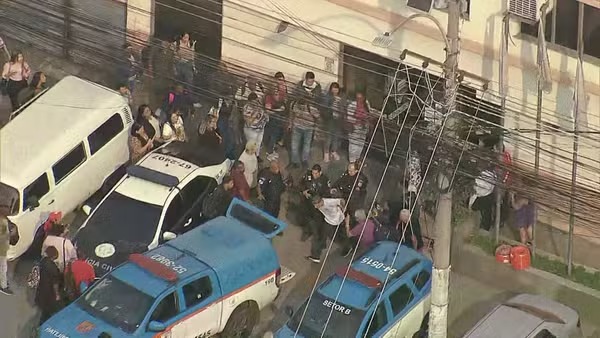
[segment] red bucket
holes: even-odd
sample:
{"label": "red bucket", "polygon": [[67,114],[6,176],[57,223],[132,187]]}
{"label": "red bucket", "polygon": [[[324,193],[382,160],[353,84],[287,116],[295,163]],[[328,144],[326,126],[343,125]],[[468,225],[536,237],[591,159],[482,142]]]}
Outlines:
{"label": "red bucket", "polygon": [[530,267],[531,263],[531,259],[530,252],[528,247],[521,245],[519,245],[512,248],[510,254],[510,260],[512,265],[515,270],[524,270]]}
{"label": "red bucket", "polygon": [[504,244],[499,246],[498,246],[495,252],[495,257],[497,262],[504,264],[508,264],[510,263],[510,259],[511,247],[512,246]]}

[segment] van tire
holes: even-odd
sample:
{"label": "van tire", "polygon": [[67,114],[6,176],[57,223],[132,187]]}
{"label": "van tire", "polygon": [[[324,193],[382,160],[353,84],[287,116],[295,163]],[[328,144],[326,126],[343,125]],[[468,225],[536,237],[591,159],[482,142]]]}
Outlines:
{"label": "van tire", "polygon": [[429,313],[427,313],[423,319],[423,320],[418,331],[413,335],[413,338],[417,338],[426,337],[428,336],[429,326]]}
{"label": "van tire", "polygon": [[250,337],[255,326],[258,322],[260,313],[259,312],[258,305],[253,301],[246,301],[237,307],[230,316],[224,329],[220,335],[221,338],[246,338]]}

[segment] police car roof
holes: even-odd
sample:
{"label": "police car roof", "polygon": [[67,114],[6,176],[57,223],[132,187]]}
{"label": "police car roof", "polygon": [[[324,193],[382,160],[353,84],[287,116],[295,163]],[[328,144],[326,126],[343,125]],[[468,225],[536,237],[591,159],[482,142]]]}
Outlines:
{"label": "police car roof", "polygon": [[[387,241],[377,242],[373,248],[357,259],[351,264],[351,268],[340,292],[346,269],[342,269],[322,283],[319,289],[319,293],[328,298],[335,299],[339,291],[338,302],[360,309],[366,309],[375,299],[385,281],[392,268],[398,271],[389,277],[386,289],[392,285],[396,280],[403,278],[405,273],[415,266],[423,266],[431,269],[431,261],[416,251],[404,246],[398,247],[398,243]],[[392,265],[397,249],[398,253]]]}
{"label": "police car roof", "polygon": [[[172,285],[167,279],[157,275],[136,263],[129,261],[112,271],[112,276],[153,297],[160,295],[163,291]],[[184,267],[184,269],[179,269],[175,272],[179,280],[183,280],[193,275],[209,269],[207,265],[191,256],[187,255],[176,249],[169,246],[163,245],[145,253],[144,256],[155,261],[161,257],[169,259],[172,263],[174,267]]]}
{"label": "police car roof", "polygon": [[224,153],[219,152],[214,149],[205,149],[200,145],[187,142],[173,141],[155,151],[155,153],[172,156],[182,160],[186,161],[199,167],[211,166],[220,164],[226,160]]}
{"label": "police car roof", "polygon": [[165,245],[174,248],[194,257],[204,263],[215,271],[219,277],[223,292],[230,292],[236,290],[273,272],[279,265],[276,254],[269,239],[261,232],[249,226],[234,218],[222,216],[212,220],[180,237],[169,242]]}

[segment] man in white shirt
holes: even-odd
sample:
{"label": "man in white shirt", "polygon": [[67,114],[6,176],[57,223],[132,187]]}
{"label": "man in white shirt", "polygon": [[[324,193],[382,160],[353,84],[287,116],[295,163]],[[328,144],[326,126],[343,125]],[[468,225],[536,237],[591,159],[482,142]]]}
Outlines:
{"label": "man in white shirt", "polygon": [[[327,243],[327,239],[333,237],[337,226],[338,228],[345,220],[346,216],[344,211],[345,203],[344,199],[334,198],[323,198],[319,196],[314,196],[312,199],[313,206],[323,214],[323,222],[315,227],[316,228],[312,238],[311,249],[311,254],[306,258],[315,263],[320,263],[320,256]],[[352,247],[347,239],[344,229],[340,229],[337,233],[336,237],[340,242],[343,257],[347,257],[352,252]]]}
{"label": "man in white shirt", "polygon": [[480,228],[484,230],[489,231],[492,225],[494,208],[495,208],[495,202],[494,193],[497,177],[493,169],[488,169],[481,172],[481,173],[475,180],[474,193],[469,200],[469,207],[473,210],[480,211],[481,215]]}

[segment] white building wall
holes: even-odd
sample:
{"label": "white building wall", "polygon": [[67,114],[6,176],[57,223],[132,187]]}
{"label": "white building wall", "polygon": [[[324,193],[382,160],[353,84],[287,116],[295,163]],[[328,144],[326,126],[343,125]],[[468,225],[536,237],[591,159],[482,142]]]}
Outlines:
{"label": "white building wall", "polygon": [[153,4],[153,0],[120,0],[127,3],[127,27],[128,39],[133,42],[146,41],[153,33],[153,12],[154,8]]}
{"label": "white building wall", "polygon": [[[251,9],[277,19],[298,23],[323,37],[329,38],[332,46],[336,40],[395,60],[403,49],[407,49],[440,62],[444,60],[445,54],[440,36],[432,23],[426,19],[419,18],[396,33],[391,48],[372,47],[372,40],[382,32],[392,30],[405,17],[416,12],[406,6],[404,1],[353,0],[229,0],[224,3],[224,28],[223,57],[267,68],[279,68],[290,74],[302,74],[310,65],[319,76],[333,80],[337,75],[337,66],[333,72],[323,72],[323,57],[316,57],[314,54],[337,55],[308,43],[299,43],[289,38],[276,43],[265,38],[275,36],[274,30],[278,20],[265,20],[259,16],[243,13],[233,7]],[[466,72],[478,75],[490,81],[490,90],[498,92],[499,70],[498,54],[502,32],[502,17],[504,1],[491,0],[487,1],[471,1],[470,19],[463,21],[461,28],[462,49],[460,57],[460,68]],[[505,124],[506,128],[535,129],[537,93],[536,85],[537,73],[535,66],[537,48],[534,40],[519,35],[520,25],[515,21],[509,25],[513,43],[509,47],[509,99],[506,107],[514,111],[506,117]],[[550,49],[549,55],[554,81],[551,92],[544,95],[543,110],[543,120],[560,126],[565,129],[572,129],[573,86],[577,62],[575,58]],[[572,135],[560,134],[552,136],[543,136],[541,148],[561,156],[550,156],[543,150],[541,158],[541,166],[544,171],[570,179]],[[600,60],[584,62],[584,71],[589,100],[587,104],[587,117],[589,130],[600,130]],[[588,165],[580,169],[578,177],[580,182],[600,190],[599,143],[582,136],[581,147],[581,162]],[[534,155],[535,133],[525,133],[520,140],[508,146],[513,149],[514,159],[533,165]],[[236,27],[250,32],[250,28],[240,21],[259,23],[270,30],[258,38],[231,28]],[[438,19],[445,29],[447,22],[447,13],[434,9],[431,14]],[[294,37],[312,42],[305,32],[294,31]],[[301,45],[303,50],[297,50],[289,45]],[[311,57],[307,51],[317,50]],[[251,50],[242,44],[252,45]],[[592,138],[598,139],[599,135],[591,135]]]}
{"label": "white building wall", "polygon": [[340,51],[340,43],[327,38],[309,32],[302,23],[297,23],[291,20],[286,30],[281,33],[275,32],[281,21],[274,15],[270,16],[264,15],[265,11],[242,7],[230,2],[224,3],[222,53],[222,60],[243,65],[263,73],[272,75],[278,71],[282,71],[288,80],[300,80],[308,70],[314,72],[318,81],[325,87],[330,83],[338,80],[338,74]]}

